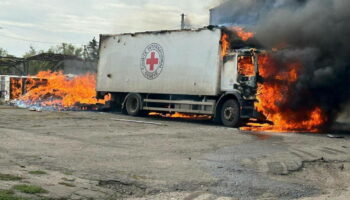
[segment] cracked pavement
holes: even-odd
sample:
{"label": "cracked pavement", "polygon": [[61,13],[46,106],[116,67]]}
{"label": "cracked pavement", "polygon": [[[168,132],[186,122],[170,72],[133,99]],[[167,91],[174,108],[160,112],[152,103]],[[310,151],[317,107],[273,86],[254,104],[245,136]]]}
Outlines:
{"label": "cracked pavement", "polygon": [[[156,117],[136,118],[114,113],[86,112],[34,112],[7,106],[0,106],[0,173],[19,175],[24,179],[17,181],[0,181],[0,189],[10,189],[14,184],[27,183],[43,186],[49,193],[34,196],[35,198],[72,199],[184,199],[188,200],[211,199],[332,199],[348,199],[350,185],[350,135],[345,133],[344,138],[329,138],[326,134],[296,133],[259,133],[243,132],[236,129],[221,127],[210,122],[167,119],[160,119]],[[120,119],[156,122],[147,124],[114,120]],[[48,174],[36,175],[28,173],[34,170],[42,170]]]}

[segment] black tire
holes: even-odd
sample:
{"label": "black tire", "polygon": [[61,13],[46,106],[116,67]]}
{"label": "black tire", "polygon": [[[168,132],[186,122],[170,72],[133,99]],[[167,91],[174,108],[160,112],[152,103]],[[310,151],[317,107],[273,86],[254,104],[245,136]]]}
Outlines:
{"label": "black tire", "polygon": [[140,95],[136,94],[130,94],[127,98],[125,106],[127,114],[133,116],[137,116],[141,114],[142,112],[141,107],[142,103],[142,99],[141,99]]}
{"label": "black tire", "polygon": [[240,123],[240,111],[238,102],[234,99],[229,99],[225,101],[221,107],[220,117],[221,119],[222,124],[229,127],[238,127]]}

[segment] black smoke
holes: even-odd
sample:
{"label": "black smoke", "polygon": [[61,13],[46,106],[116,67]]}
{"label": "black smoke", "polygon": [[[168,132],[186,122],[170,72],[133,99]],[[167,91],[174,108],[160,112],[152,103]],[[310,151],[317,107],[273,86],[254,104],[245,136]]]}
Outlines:
{"label": "black smoke", "polygon": [[273,9],[286,8],[293,10],[297,9],[305,4],[306,0],[225,0],[227,1],[222,0],[220,5],[213,9],[211,9],[211,25],[240,25],[251,26],[256,25],[258,20],[263,17],[267,13]]}
{"label": "black smoke", "polygon": [[245,24],[244,20],[236,21],[233,17],[230,24],[238,24],[247,28],[255,33],[255,38],[261,46],[267,49],[280,48],[272,55],[279,63],[277,72],[287,70],[287,63],[297,61],[301,63],[302,67],[299,71],[299,77],[296,83],[284,94],[288,97],[289,101],[281,104],[281,108],[297,110],[307,110],[316,107],[321,107],[328,119],[328,125],[332,124],[340,112],[344,111],[350,99],[350,0],[232,0],[224,4],[233,6],[231,16],[238,16],[247,12],[249,16],[255,16],[253,21],[251,17]]}

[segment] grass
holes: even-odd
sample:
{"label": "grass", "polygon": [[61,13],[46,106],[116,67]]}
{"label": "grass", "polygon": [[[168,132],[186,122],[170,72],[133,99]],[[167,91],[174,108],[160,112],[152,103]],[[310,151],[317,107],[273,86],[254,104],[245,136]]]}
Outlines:
{"label": "grass", "polygon": [[48,191],[38,186],[33,185],[19,184],[21,185],[17,185],[13,186],[13,189],[24,193],[30,194],[47,193]]}
{"label": "grass", "polygon": [[34,175],[44,175],[48,174],[44,171],[38,170],[34,170],[36,171],[30,171],[27,173]]}
{"label": "grass", "polygon": [[73,175],[73,173],[68,171],[63,172],[64,175],[69,175],[67,176],[72,175]]}
{"label": "grass", "polygon": [[63,185],[69,187],[76,187],[74,184],[65,182],[60,182],[57,184]]}
{"label": "grass", "polygon": [[28,200],[30,199],[15,196],[14,192],[10,190],[0,190],[0,200]]}
{"label": "grass", "polygon": [[5,181],[15,181],[22,180],[22,177],[15,175],[8,174],[4,174],[0,173],[0,180]]}

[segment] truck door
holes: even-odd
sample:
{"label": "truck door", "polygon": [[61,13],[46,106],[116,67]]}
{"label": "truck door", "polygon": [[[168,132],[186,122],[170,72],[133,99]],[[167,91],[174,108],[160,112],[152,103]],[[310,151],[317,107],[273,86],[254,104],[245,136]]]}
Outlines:
{"label": "truck door", "polygon": [[221,69],[221,91],[229,92],[234,90],[234,85],[237,84],[237,53],[236,53],[226,56],[225,56],[225,57],[223,65]]}
{"label": "truck door", "polygon": [[239,84],[239,88],[236,88],[241,91],[242,95],[245,99],[256,99],[257,84],[258,68],[255,57],[256,57],[255,54],[249,53],[250,54],[245,53],[238,56],[237,65],[238,76],[237,77],[237,81]]}

